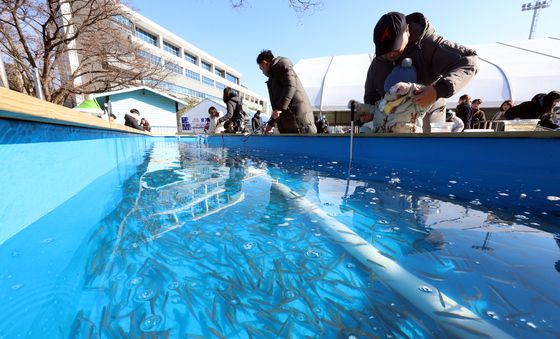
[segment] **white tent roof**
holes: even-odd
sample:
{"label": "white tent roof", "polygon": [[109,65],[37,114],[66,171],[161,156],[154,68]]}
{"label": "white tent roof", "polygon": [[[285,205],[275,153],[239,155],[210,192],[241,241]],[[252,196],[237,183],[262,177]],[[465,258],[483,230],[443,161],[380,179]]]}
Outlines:
{"label": "white tent roof", "polygon": [[[476,50],[479,56],[479,72],[469,84],[454,96],[448,99],[448,107],[454,107],[457,103],[459,96],[466,93],[473,98],[481,98],[483,102],[482,107],[498,107],[504,100],[511,99],[516,103],[529,100],[536,94],[560,89],[560,38],[545,38],[516,42],[487,44],[470,46]],[[373,58],[373,54],[361,54],[302,59],[295,65],[295,69],[309,97],[314,110],[321,111],[342,111],[347,110],[347,104],[350,99],[363,100],[364,86],[368,69]]]}

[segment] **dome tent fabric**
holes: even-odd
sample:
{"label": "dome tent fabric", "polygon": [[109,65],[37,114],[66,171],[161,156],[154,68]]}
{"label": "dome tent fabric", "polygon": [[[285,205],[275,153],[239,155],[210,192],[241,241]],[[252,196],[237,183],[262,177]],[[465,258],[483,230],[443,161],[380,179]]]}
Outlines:
{"label": "dome tent fabric", "polygon": [[[511,99],[516,103],[529,100],[537,93],[546,93],[560,88],[560,38],[547,38],[513,42],[500,42],[489,44],[468,46],[477,51],[479,58],[479,72],[471,82],[455,95],[448,99],[448,107],[455,107],[460,95],[467,93],[474,98],[481,98],[483,102],[483,107],[498,107],[505,100]],[[347,104],[350,99],[363,100],[364,86],[368,69],[374,55],[369,54],[334,56],[300,60],[294,67],[309,97],[314,111],[348,111]]]}

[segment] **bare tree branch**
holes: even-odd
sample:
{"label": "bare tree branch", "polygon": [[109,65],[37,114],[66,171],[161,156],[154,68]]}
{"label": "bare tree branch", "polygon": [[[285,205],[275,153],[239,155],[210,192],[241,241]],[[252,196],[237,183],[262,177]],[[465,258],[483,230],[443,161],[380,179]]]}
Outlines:
{"label": "bare tree branch", "polygon": [[[137,84],[148,78],[159,83],[171,73],[161,64],[153,64],[141,54],[142,45],[136,41],[130,27],[125,27],[114,19],[125,14],[118,1],[107,0],[0,0],[0,49],[15,60],[7,66],[11,85],[28,94],[35,94],[33,78],[31,70],[35,67],[39,69],[41,86],[46,100],[61,104],[75,94],[99,93]],[[75,53],[78,58],[74,69],[69,68],[69,53]]]}
{"label": "bare tree branch", "polygon": [[[301,13],[319,9],[322,7],[323,1],[321,0],[288,0],[289,6],[296,12]],[[229,0],[233,8],[242,8],[248,6],[251,0]]]}

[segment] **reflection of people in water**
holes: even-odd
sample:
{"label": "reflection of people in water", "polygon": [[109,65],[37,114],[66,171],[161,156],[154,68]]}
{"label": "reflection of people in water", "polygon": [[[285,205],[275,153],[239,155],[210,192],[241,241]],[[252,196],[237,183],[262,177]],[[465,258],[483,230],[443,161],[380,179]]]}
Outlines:
{"label": "reflection of people in water", "polygon": [[247,165],[244,160],[236,156],[233,151],[226,151],[225,159],[225,166],[229,168],[229,176],[224,183],[224,187],[227,193],[231,194],[241,192],[243,179],[245,178]]}

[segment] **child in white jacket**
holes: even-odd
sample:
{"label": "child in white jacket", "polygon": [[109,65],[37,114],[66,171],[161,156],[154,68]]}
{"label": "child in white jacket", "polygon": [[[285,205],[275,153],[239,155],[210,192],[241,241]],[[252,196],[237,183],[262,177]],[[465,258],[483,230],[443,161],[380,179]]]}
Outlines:
{"label": "child in white jacket", "polygon": [[220,112],[213,106],[208,109],[209,117],[210,115],[208,126],[208,131],[207,129],[208,134],[214,134],[221,133],[225,130],[223,125],[219,120],[220,116]]}

